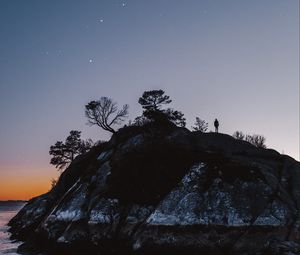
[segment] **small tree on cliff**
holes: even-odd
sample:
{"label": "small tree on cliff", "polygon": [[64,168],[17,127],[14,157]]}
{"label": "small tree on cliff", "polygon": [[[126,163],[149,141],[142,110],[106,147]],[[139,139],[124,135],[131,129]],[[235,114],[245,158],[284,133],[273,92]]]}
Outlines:
{"label": "small tree on cliff", "polygon": [[51,181],[51,189],[55,187],[58,181],[57,179],[52,178]]}
{"label": "small tree on cliff", "polygon": [[240,140],[244,140],[245,138],[245,136],[243,132],[241,131],[235,131],[233,135],[232,135],[235,139]]}
{"label": "small tree on cliff", "polygon": [[97,125],[103,129],[112,133],[116,132],[114,128],[113,127],[114,125],[118,125],[122,123],[128,115],[128,109],[129,107],[126,103],[119,111],[116,103],[112,101],[112,99],[105,97],[101,97],[100,100],[96,101],[92,101],[88,103],[85,107],[85,114],[88,119],[88,124],[91,125]]}
{"label": "small tree on cliff", "polygon": [[259,148],[266,148],[266,147],[265,143],[266,139],[265,137],[261,135],[254,134],[252,135],[247,135],[245,138],[245,140],[249,142],[255,146]]}
{"label": "small tree on cliff", "polygon": [[204,120],[203,120],[198,117],[196,117],[196,121],[195,122],[193,127],[192,125],[192,129],[195,131],[206,132],[208,128],[208,123]]}
{"label": "small tree on cliff", "polygon": [[161,109],[163,105],[165,105],[171,103],[172,101],[168,95],[165,95],[165,92],[162,90],[153,90],[149,91],[145,91],[141,97],[140,97],[138,102],[141,104],[143,109],[144,109],[143,116],[145,117],[151,121],[164,122],[171,122],[179,126],[184,127],[186,123],[185,122],[184,114],[182,112],[169,108],[165,109]]}
{"label": "small tree on cliff", "polygon": [[50,149],[49,154],[53,156],[52,157],[50,161],[50,163],[60,170],[62,170],[72,162],[76,156],[84,152],[88,151],[91,147],[92,146],[90,142],[86,142],[80,139],[81,133],[80,131],[72,130],[69,135],[66,139],[65,142],[59,141],[57,141],[54,145],[50,146]]}

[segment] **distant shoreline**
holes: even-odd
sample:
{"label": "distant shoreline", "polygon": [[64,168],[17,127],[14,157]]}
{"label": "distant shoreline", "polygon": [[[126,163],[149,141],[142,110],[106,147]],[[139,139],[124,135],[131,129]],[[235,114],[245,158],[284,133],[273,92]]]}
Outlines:
{"label": "distant shoreline", "polygon": [[24,203],[28,202],[28,200],[0,200],[0,203]]}

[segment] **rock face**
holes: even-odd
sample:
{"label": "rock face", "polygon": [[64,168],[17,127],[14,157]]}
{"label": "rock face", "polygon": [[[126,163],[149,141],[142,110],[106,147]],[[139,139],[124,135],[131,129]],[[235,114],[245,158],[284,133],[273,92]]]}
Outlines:
{"label": "rock face", "polygon": [[36,240],[45,247],[59,249],[82,247],[92,249],[91,254],[100,251],[104,254],[116,253],[161,254],[168,252],[196,254],[251,254],[255,255],[272,254],[300,254],[300,163],[271,149],[259,149],[244,141],[239,141],[225,134],[191,132],[183,128],[170,127],[165,129],[153,126],[147,128],[137,127],[125,128],[112,137],[111,141],[94,148],[86,154],[76,158],[67,170],[62,175],[56,187],[48,193],[33,199],[10,221],[12,237],[29,242]]}

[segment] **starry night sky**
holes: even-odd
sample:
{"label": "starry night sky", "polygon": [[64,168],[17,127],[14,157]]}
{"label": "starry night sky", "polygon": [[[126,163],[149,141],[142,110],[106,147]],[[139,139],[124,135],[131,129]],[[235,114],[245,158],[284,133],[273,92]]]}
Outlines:
{"label": "starry night sky", "polygon": [[265,134],[267,146],[289,155],[299,160],[299,0],[293,0],[131,0],[123,1],[113,0],[0,0],[0,7],[0,199],[26,199],[50,189],[50,179],[59,175],[50,163],[49,147],[58,140],[64,140],[71,129],[81,130],[83,138],[108,139],[109,135],[98,128],[87,126],[83,106],[91,100],[106,96],[113,98],[120,106],[126,103],[130,104],[130,120],[143,112],[137,102],[143,91],[162,88],[173,100],[172,107],[185,113],[188,129],[192,125],[196,116],[206,120],[212,130],[214,117],[220,120],[220,132],[231,134],[237,129],[250,134]]}

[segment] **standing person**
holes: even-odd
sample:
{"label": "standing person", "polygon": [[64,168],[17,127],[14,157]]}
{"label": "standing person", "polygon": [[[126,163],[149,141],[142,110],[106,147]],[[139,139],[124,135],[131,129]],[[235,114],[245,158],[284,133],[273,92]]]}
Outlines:
{"label": "standing person", "polygon": [[217,119],[216,118],[214,122],[215,132],[218,133],[218,131],[219,123]]}

